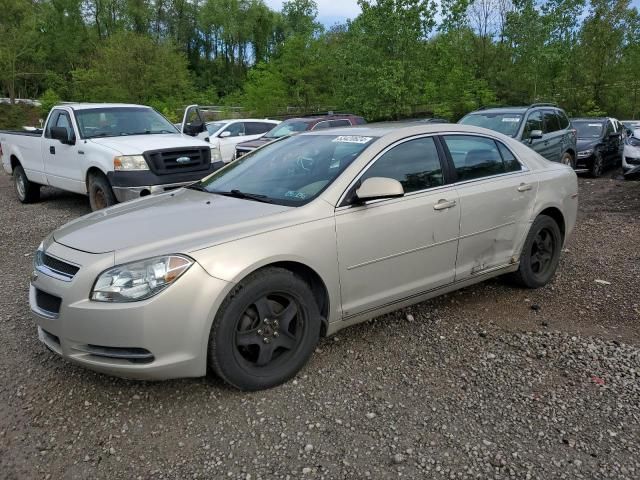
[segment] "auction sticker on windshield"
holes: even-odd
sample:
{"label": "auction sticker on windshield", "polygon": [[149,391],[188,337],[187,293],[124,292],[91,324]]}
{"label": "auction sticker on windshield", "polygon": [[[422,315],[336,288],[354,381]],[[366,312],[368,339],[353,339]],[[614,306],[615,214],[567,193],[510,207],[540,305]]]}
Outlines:
{"label": "auction sticker on windshield", "polygon": [[373,137],[360,136],[354,135],[343,135],[335,138],[332,142],[341,143],[346,143],[365,144],[372,140]]}
{"label": "auction sticker on windshield", "polygon": [[503,117],[501,121],[504,122],[519,122],[520,120],[520,118],[516,117]]}

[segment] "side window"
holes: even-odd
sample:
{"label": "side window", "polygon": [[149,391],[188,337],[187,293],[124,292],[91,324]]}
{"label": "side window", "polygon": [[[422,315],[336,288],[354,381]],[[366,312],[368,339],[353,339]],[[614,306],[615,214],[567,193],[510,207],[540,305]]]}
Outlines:
{"label": "side window", "polygon": [[257,135],[265,133],[273,128],[276,125],[262,122],[245,122],[245,135]]}
{"label": "side window", "polygon": [[51,138],[51,134],[50,130],[52,126],[56,126],[57,125],[58,117],[59,117],[61,113],[60,111],[55,111],[54,109],[54,111],[51,115],[48,122],[47,123],[45,133],[45,138]]}
{"label": "side window", "polygon": [[551,133],[560,130],[559,120],[554,111],[550,110],[544,110],[544,133]]}
{"label": "side window", "polygon": [[609,138],[608,137],[610,134],[615,132],[614,126],[613,125],[611,121],[607,121],[606,126],[605,137]]}
{"label": "side window", "polygon": [[470,180],[505,173],[505,167],[500,153],[496,144],[492,139],[481,137],[461,135],[443,137],[447,147],[451,155],[459,181]]}
{"label": "side window", "polygon": [[349,120],[343,119],[345,120],[334,120],[330,121],[330,126],[333,127],[338,127],[351,126],[351,124]]}
{"label": "side window", "polygon": [[232,138],[233,137],[244,136],[245,134],[245,130],[244,123],[242,122],[235,122],[228,126],[224,131],[225,132],[230,132]]}
{"label": "side window", "polygon": [[56,124],[55,126],[60,127],[66,128],[69,132],[71,129],[70,119],[66,113],[60,113],[57,119]]}
{"label": "side window", "polygon": [[505,169],[506,172],[511,172],[518,171],[522,170],[522,166],[509,149],[505,145],[498,141],[496,143],[501,154]]}
{"label": "side window", "polygon": [[560,127],[561,129],[565,129],[569,127],[569,120],[565,113],[562,111],[558,111],[555,113],[557,113],[559,120]]}
{"label": "side window", "polygon": [[361,180],[373,177],[384,177],[396,179],[401,183],[406,193],[443,185],[444,179],[442,168],[434,140],[431,136],[407,141],[391,149],[384,154],[366,171]]}
{"label": "side window", "polygon": [[526,121],[522,137],[524,141],[529,138],[532,131],[537,130],[543,131],[543,127],[542,116],[541,111],[535,111],[530,113]]}

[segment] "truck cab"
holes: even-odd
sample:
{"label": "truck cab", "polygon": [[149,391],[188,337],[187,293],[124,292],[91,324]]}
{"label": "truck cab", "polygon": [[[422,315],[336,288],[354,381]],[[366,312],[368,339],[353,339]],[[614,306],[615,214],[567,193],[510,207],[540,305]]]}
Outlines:
{"label": "truck cab", "polygon": [[0,132],[0,150],[5,171],[14,176],[18,198],[25,203],[37,200],[41,186],[46,185],[89,196],[92,210],[97,210],[121,202],[173,189],[198,181],[222,166],[219,156],[215,156],[209,143],[183,134],[163,116],[150,107],[139,105],[117,104],[64,104],[52,109],[41,132]]}

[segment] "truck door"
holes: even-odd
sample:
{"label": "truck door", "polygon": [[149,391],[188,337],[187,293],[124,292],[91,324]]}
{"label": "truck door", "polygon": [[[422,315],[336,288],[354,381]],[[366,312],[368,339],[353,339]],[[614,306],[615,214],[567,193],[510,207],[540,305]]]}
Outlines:
{"label": "truck door", "polygon": [[[86,193],[85,179],[83,177],[83,170],[84,153],[81,147],[77,143],[77,135],[69,112],[62,110],[54,110],[50,117],[46,127],[42,144],[42,154],[48,183],[52,186],[66,190],[81,193]],[[52,130],[55,126],[66,130],[66,141],[52,138]]]}

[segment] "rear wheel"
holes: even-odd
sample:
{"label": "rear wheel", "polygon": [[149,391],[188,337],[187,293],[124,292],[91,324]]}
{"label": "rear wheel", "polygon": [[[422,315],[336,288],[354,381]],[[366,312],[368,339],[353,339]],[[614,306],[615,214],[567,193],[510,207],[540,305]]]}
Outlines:
{"label": "rear wheel", "polygon": [[592,177],[596,178],[601,176],[604,170],[604,160],[600,152],[594,153],[594,158],[591,166],[590,171]]}
{"label": "rear wheel", "polygon": [[89,196],[90,204],[92,211],[100,210],[116,204],[117,201],[107,178],[102,173],[94,173],[90,175],[88,183]]}
{"label": "rear wheel", "polygon": [[37,201],[40,197],[40,185],[29,181],[23,168],[21,165],[17,165],[13,171],[13,178],[17,196],[21,203],[31,203]]}
{"label": "rear wheel", "polygon": [[569,152],[565,152],[562,157],[561,159],[561,163],[575,169],[575,161],[573,157]]}
{"label": "rear wheel", "polygon": [[233,386],[242,390],[257,390],[273,387],[290,379],[305,365],[312,353],[319,338],[321,319],[316,302],[307,283],[292,272],[279,268],[266,268],[242,281],[226,299],[218,311],[211,330],[209,342],[209,364],[218,376]]}
{"label": "rear wheel", "polygon": [[533,223],[524,244],[520,259],[519,269],[508,277],[517,285],[528,288],[538,288],[544,286],[553,278],[559,262],[562,243],[562,234],[555,220],[545,215],[539,215]]}

